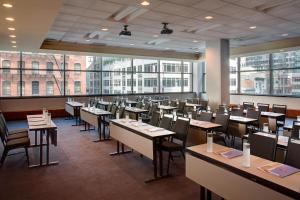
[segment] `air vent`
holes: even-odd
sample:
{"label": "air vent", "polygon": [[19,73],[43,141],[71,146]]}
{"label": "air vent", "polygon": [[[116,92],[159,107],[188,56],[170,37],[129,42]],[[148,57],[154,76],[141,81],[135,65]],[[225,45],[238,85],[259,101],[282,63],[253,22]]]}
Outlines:
{"label": "air vent", "polygon": [[108,34],[108,32],[98,31],[93,31],[95,32],[87,33],[84,37],[84,39],[93,40],[98,40],[102,38],[106,35]]}
{"label": "air vent", "polygon": [[127,23],[132,20],[148,11],[148,10],[143,8],[132,6],[128,6],[118,11],[109,17],[109,19],[116,22],[120,22]]}
{"label": "air vent", "polygon": [[153,46],[157,45],[170,41],[170,39],[163,38],[159,38],[151,41],[146,42],[145,44],[149,45],[153,45]]}
{"label": "air vent", "polygon": [[216,28],[222,25],[219,24],[210,24],[212,25],[204,26],[193,27],[183,30],[183,32],[194,34],[201,32],[203,32],[211,29]]}
{"label": "air vent", "polygon": [[266,13],[273,9],[274,9],[280,6],[286,5],[294,1],[292,0],[283,0],[285,1],[279,0],[271,0],[266,3],[259,5],[255,7],[255,10]]}
{"label": "air vent", "polygon": [[250,40],[259,39],[259,36],[244,36],[246,37],[235,38],[232,40],[237,41],[241,41],[239,42],[243,41],[247,41]]}

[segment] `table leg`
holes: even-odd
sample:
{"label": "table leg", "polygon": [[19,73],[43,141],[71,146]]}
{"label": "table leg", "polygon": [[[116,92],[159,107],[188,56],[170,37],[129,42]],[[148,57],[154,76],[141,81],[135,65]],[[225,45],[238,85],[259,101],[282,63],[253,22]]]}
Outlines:
{"label": "table leg", "polygon": [[209,200],[213,199],[212,198],[212,192],[211,191],[207,189],[207,195],[206,199]]}
{"label": "table leg", "polygon": [[121,144],[121,153],[120,151],[120,147],[119,146],[120,142],[118,140],[117,142],[117,151],[115,152],[110,153],[110,156],[121,155],[121,154],[125,154],[133,152],[132,150],[125,150],[124,148],[124,144]]}
{"label": "table leg", "polygon": [[160,136],[159,141],[159,170],[161,178],[163,175],[163,159],[161,147],[162,143],[162,139]]}
{"label": "table leg", "polygon": [[200,200],[205,200],[205,188],[202,186],[200,186]]}
{"label": "table leg", "polygon": [[49,165],[49,130],[47,130],[46,140],[47,144],[46,149],[46,164]]}
{"label": "table leg", "polygon": [[43,161],[43,144],[42,146],[43,142],[43,132],[41,129],[40,134],[40,165],[42,165]]}

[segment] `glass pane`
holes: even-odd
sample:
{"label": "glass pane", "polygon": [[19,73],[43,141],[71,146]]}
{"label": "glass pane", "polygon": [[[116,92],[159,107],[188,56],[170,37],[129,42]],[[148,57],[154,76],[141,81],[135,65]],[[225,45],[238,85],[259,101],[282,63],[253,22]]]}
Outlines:
{"label": "glass pane", "polygon": [[184,62],[183,65],[183,73],[192,73],[192,63],[190,62]]}
{"label": "glass pane", "polygon": [[131,74],[127,74],[126,72],[120,72],[116,71],[118,72],[103,72],[102,75],[102,89],[103,87],[102,93],[105,94],[126,94],[131,93]]}
{"label": "glass pane", "polygon": [[[20,59],[20,54],[18,52],[8,51],[0,51],[0,69],[1,67],[0,73],[6,74],[10,74],[11,73],[11,69],[16,69],[20,66],[18,66],[18,62]],[[17,72],[18,74],[18,71]]]}
{"label": "glass pane", "polygon": [[160,69],[161,67],[160,71],[166,73],[181,73],[182,71],[181,61],[177,61],[165,60],[161,60],[160,63]]}
{"label": "glass pane", "polygon": [[102,63],[103,71],[129,71],[131,68],[131,60],[130,58],[120,57],[103,57],[102,59]]}
{"label": "glass pane", "polygon": [[230,58],[229,63],[230,67],[230,71],[237,71],[238,69],[238,58]]}
{"label": "glass pane", "polygon": [[183,82],[184,86],[184,92],[191,92],[192,90],[192,74],[184,74],[184,78]]}
{"label": "glass pane", "polygon": [[158,93],[158,73],[138,73],[133,75],[133,93]]}
{"label": "glass pane", "polygon": [[101,69],[101,57],[95,56],[76,55],[66,55],[65,57],[65,61],[66,63],[64,67],[63,61],[61,64],[61,68],[65,67],[65,69],[68,70],[74,70],[76,71],[72,74],[80,74],[80,70],[87,70],[100,71]]}
{"label": "glass pane", "polygon": [[273,71],[273,94],[278,95],[300,95],[300,69],[296,69],[294,70],[277,70]]}
{"label": "glass pane", "polygon": [[25,83],[25,90],[23,94],[23,96],[54,96],[52,95],[58,96],[63,95],[64,90],[61,86],[61,82],[63,82],[63,79],[64,75],[63,71],[51,71],[51,73],[50,74],[48,70],[43,69],[38,71],[38,74],[35,74],[35,70],[31,70],[27,69],[26,70],[22,70],[22,79]]}
{"label": "glass pane", "polygon": [[20,82],[20,76],[18,72],[18,70],[14,70],[12,69],[11,68],[10,73],[0,73],[0,91],[1,97],[11,97],[20,96],[20,91],[18,91],[18,86]]}
{"label": "glass pane", "polygon": [[240,58],[240,69],[241,71],[250,70],[261,70],[268,69],[269,67],[269,54],[262,54],[264,55],[259,55],[243,57]]}
{"label": "glass pane", "polygon": [[300,50],[296,51],[291,51],[278,53],[274,53],[272,56],[273,66],[274,69],[291,68],[300,68]]}
{"label": "glass pane", "polygon": [[[133,62],[133,67],[135,72],[150,72],[148,73],[154,72],[158,72],[158,60],[142,59],[134,59]],[[128,71],[131,69],[127,70]]]}
{"label": "glass pane", "polygon": [[259,72],[241,72],[241,93],[252,94],[268,94],[269,92],[269,84],[270,82],[269,71],[261,71]]}
{"label": "glass pane", "polygon": [[230,93],[237,93],[238,91],[237,92],[238,88],[238,73],[236,72],[230,72]]}
{"label": "glass pane", "polygon": [[[43,53],[38,53],[24,52],[23,54],[22,52],[23,69],[34,69],[30,72],[32,72],[32,74],[40,74],[40,72],[39,71],[47,69],[49,72],[51,69],[56,70],[60,70],[61,68],[61,64],[63,61],[63,55],[59,54]],[[44,73],[45,72],[41,73],[44,74]]]}
{"label": "glass pane", "polygon": [[181,88],[182,84],[181,74],[161,74],[161,83],[160,81],[161,87],[161,92],[181,92]]}

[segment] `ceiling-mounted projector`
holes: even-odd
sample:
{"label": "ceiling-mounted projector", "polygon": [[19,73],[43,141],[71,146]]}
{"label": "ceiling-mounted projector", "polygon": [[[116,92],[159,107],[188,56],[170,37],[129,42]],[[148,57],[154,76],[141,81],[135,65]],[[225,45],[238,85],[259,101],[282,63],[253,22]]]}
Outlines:
{"label": "ceiling-mounted projector", "polygon": [[173,30],[168,28],[168,23],[162,23],[163,25],[163,29],[161,30],[161,34],[168,34],[168,35],[173,33]]}
{"label": "ceiling-mounted projector", "polygon": [[127,37],[131,36],[131,31],[128,31],[127,26],[128,28],[128,25],[124,25],[124,29],[119,33],[119,36],[127,36]]}

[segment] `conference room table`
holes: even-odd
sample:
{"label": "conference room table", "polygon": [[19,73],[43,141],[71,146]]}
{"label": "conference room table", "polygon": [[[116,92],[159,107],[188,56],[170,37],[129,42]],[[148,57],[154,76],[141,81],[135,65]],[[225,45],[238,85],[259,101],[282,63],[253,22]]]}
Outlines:
{"label": "conference room table", "polygon": [[195,108],[197,109],[201,107],[203,106],[201,104],[187,103],[186,102],[185,107]]}
{"label": "conference room table", "polygon": [[174,110],[179,108],[171,106],[164,105],[160,105],[159,104],[158,109],[165,111],[169,113]]}
{"label": "conference room table", "polygon": [[83,107],[83,104],[79,102],[71,101],[70,102],[66,102],[65,105],[65,110],[67,113],[75,118],[75,125],[71,125],[74,126],[79,126],[80,124],[80,108]]}
{"label": "conference room table", "polygon": [[[40,115],[27,115],[27,122],[29,131],[33,131],[41,133],[40,134],[40,143],[36,145],[39,146],[40,151],[39,160],[39,164],[32,165],[28,166],[31,168],[45,166],[56,165],[60,162],[56,161],[50,162],[49,153],[50,155],[50,138],[52,143],[52,144],[56,146],[57,144],[57,127],[55,123],[51,120],[51,121],[50,125],[41,113]],[[44,164],[43,159],[43,147],[46,146],[46,161]],[[43,139],[45,133],[46,135],[46,144],[44,144]]]}
{"label": "conference room table", "polygon": [[131,108],[131,106],[134,107],[135,107],[138,102],[136,101],[130,100],[126,100],[126,105],[130,106]]}
{"label": "conference room table", "polygon": [[207,152],[207,144],[202,145],[188,147],[186,151],[186,177],[200,185],[200,193],[201,199],[205,199],[205,190],[207,191],[206,199],[211,199],[211,191],[225,199],[237,200],[270,199],[300,199],[300,174],[299,172],[283,178],[271,174],[263,171],[257,168],[269,164],[275,164],[275,162],[251,155],[250,167],[248,168],[242,166],[243,156],[239,156],[231,159],[225,158],[216,152],[224,150],[231,149],[217,144],[213,144],[213,152]]}
{"label": "conference room table", "polygon": [[[124,145],[125,145],[140,153],[148,158],[153,161],[153,178],[144,182],[148,183],[152,181],[157,180],[163,177],[163,159],[162,152],[159,147],[163,143],[163,138],[171,136],[175,134],[174,132],[158,127],[153,126],[145,123],[139,122],[135,120],[129,119],[115,119],[110,121],[110,133],[111,137],[117,140],[117,152],[112,153],[109,155],[117,155],[131,152],[133,151],[124,151]],[[158,168],[158,162],[159,164],[159,177],[157,172]],[[120,142],[122,148],[120,152]],[[157,153],[159,153],[159,158],[157,157]]]}
{"label": "conference room table", "polygon": [[149,111],[144,109],[133,107],[126,107],[125,110],[127,112],[135,114],[136,118],[137,121],[138,119],[140,114],[144,113],[148,113]]}
{"label": "conference room table", "polygon": [[108,105],[113,103],[106,101],[99,101],[97,102],[102,108],[103,106],[104,110],[107,110]]}
{"label": "conference room table", "polygon": [[[98,142],[102,141],[109,140],[109,137],[105,137],[105,131],[104,129],[102,133],[102,123],[104,119],[105,116],[111,116],[112,114],[113,113],[97,108],[93,107],[87,108],[89,107],[83,107],[85,108],[81,108],[80,113],[81,120],[85,122],[85,129],[80,131],[89,131],[90,129],[89,125],[87,130],[86,127],[86,123],[93,126],[97,129],[98,129],[99,136],[99,140],[95,140],[94,142]],[[102,136],[103,134],[103,138],[102,140]]]}
{"label": "conference room table", "polygon": [[[159,103],[165,100],[157,99],[151,99],[151,102],[154,103]],[[166,100],[167,100],[167,99],[166,98]]]}

